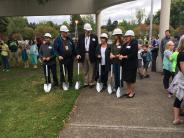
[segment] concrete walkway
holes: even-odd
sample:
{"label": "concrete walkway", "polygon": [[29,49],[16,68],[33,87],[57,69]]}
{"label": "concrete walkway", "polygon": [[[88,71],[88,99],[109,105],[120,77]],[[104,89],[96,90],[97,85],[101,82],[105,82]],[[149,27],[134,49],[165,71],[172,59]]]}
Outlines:
{"label": "concrete walkway", "polygon": [[100,93],[96,93],[95,89],[89,89],[87,88],[82,90],[70,119],[60,133],[60,138],[113,138],[111,137],[118,138],[184,138],[184,125],[176,126],[172,126],[172,106],[174,98],[170,100],[167,95],[162,86],[162,79],[161,75],[156,73],[152,73],[151,78],[142,80],[138,80],[136,86],[136,96],[132,99],[123,98],[117,99],[115,94],[109,96],[107,92]]}

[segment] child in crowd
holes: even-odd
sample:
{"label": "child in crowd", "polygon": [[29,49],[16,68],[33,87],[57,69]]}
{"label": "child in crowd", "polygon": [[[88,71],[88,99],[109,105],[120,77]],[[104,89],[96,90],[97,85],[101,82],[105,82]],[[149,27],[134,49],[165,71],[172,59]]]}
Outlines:
{"label": "child in crowd", "polygon": [[30,47],[31,45],[30,50],[30,59],[31,63],[33,66],[33,68],[37,68],[37,64],[38,52],[38,48],[36,42],[36,40],[32,40],[31,42],[30,40]]}
{"label": "child in crowd", "polygon": [[173,79],[174,75],[173,72],[172,61],[170,60],[171,58],[172,53],[173,55],[174,43],[171,41],[169,41],[166,45],[166,50],[164,51],[163,66],[163,71],[164,75],[163,80],[164,87],[165,89],[168,93],[168,95],[169,98],[173,95],[169,92],[168,91],[170,79],[172,77]]}
{"label": "child in crowd", "polygon": [[29,64],[28,55],[27,50],[28,52],[28,44],[25,43],[27,42],[23,42],[22,46],[21,57],[22,55],[22,60],[24,64],[24,68],[29,68]]}
{"label": "child in crowd", "polygon": [[143,51],[141,52],[141,56],[143,60],[143,75],[145,78],[149,78],[150,76],[148,73],[148,69],[150,66],[150,64],[152,60],[152,55],[150,51],[149,52],[149,47],[146,43],[146,45],[143,45]]}
{"label": "child in crowd", "polygon": [[9,64],[8,59],[9,53],[9,49],[8,45],[4,43],[5,42],[1,40],[0,43],[1,55],[3,66],[3,71],[9,71]]}
{"label": "child in crowd", "polygon": [[170,57],[170,61],[172,62],[172,72],[175,77],[175,74],[177,74],[177,57],[179,53],[177,47],[174,53],[173,51],[173,53]]}

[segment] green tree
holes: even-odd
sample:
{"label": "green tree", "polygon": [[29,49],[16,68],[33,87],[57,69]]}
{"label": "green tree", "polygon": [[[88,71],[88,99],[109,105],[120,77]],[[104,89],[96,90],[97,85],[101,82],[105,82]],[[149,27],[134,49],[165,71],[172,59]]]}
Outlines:
{"label": "green tree", "polygon": [[173,0],[171,6],[171,11],[170,22],[171,26],[175,29],[181,25],[183,25],[184,23],[184,1],[182,0],[175,0],[175,1]]}
{"label": "green tree", "polygon": [[7,31],[8,21],[9,20],[5,17],[0,17],[0,33],[3,33]]}
{"label": "green tree", "polygon": [[29,23],[28,26],[29,27],[33,29],[33,31],[36,27],[36,23]]}
{"label": "green tree", "polygon": [[66,26],[69,27],[69,23],[66,21],[65,21],[61,24]]}
{"label": "green tree", "polygon": [[136,16],[138,24],[141,24],[145,16],[145,10],[144,9],[140,9],[136,11]]}
{"label": "green tree", "polygon": [[128,30],[132,30],[138,25],[133,22],[132,23],[125,20],[124,20],[120,22],[119,22],[118,26],[123,29],[124,29],[124,31]]}
{"label": "green tree", "polygon": [[7,31],[8,35],[10,35],[14,33],[21,33],[19,34],[23,33],[23,29],[28,26],[28,22],[26,18],[22,17],[9,17],[8,19],[9,23],[7,27]]}
{"label": "green tree", "polygon": [[30,27],[26,27],[23,29],[22,36],[24,40],[30,40],[34,38],[34,30]]}
{"label": "green tree", "polygon": [[179,35],[180,36],[184,34],[184,25],[182,25],[176,28],[176,31],[175,35]]}
{"label": "green tree", "polygon": [[39,23],[36,28],[35,30],[35,34],[37,37],[41,37],[42,36],[46,33],[51,33],[51,34],[53,38],[57,36],[58,34],[58,29],[57,29],[50,24],[49,24],[46,22],[41,22],[43,23]]}
{"label": "green tree", "polygon": [[[161,10],[157,11],[155,15],[153,17],[153,24],[159,25],[160,23],[160,11]],[[148,17],[149,18],[145,18],[145,22],[148,26],[150,23],[150,18]]]}
{"label": "green tree", "polygon": [[113,31],[113,27],[111,19],[109,18],[107,22],[107,23],[106,27],[108,32],[109,32]]}
{"label": "green tree", "polygon": [[101,26],[101,32],[103,33],[107,33],[108,34],[107,28],[106,25],[102,25],[104,26]]}
{"label": "green tree", "polygon": [[[179,27],[184,24],[184,1],[182,0],[172,0],[171,6],[170,21],[170,25],[175,29]],[[154,15],[153,20],[153,24],[155,24],[159,25],[160,21],[160,10]],[[151,23],[150,22],[149,18],[146,18],[145,23],[147,24]]]}
{"label": "green tree", "polygon": [[90,14],[91,15],[86,15],[82,17],[83,22],[86,23],[87,23],[91,24],[93,31],[96,32],[96,25],[95,21],[94,16]]}
{"label": "green tree", "polygon": [[112,24],[112,26],[113,30],[118,27],[118,21],[114,21]]}

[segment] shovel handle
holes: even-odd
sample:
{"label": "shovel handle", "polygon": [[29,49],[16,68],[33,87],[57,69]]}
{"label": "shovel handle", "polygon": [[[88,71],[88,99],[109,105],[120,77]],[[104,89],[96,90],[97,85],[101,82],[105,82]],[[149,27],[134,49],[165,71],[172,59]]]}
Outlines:
{"label": "shovel handle", "polygon": [[80,68],[80,63],[78,63],[78,76],[80,72],[80,70],[79,72]]}
{"label": "shovel handle", "polygon": [[101,64],[99,62],[99,78],[101,75]]}
{"label": "shovel handle", "polygon": [[46,77],[48,77],[48,65],[46,65]]}
{"label": "shovel handle", "polygon": [[120,82],[122,79],[122,66],[120,66]]}
{"label": "shovel handle", "polygon": [[63,66],[63,72],[65,78],[66,73],[65,72],[65,68],[63,63],[62,68]]}
{"label": "shovel handle", "polygon": [[111,63],[111,78],[113,75],[113,65]]}

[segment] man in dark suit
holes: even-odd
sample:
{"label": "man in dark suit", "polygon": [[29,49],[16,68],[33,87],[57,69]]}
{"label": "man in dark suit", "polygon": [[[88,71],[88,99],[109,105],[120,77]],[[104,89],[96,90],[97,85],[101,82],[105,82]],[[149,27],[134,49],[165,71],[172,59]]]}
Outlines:
{"label": "man in dark suit", "polygon": [[95,85],[95,81],[96,67],[96,54],[95,56],[96,49],[98,45],[98,39],[96,35],[92,34],[92,28],[90,24],[88,23],[87,22],[84,26],[85,33],[79,37],[79,39],[78,44],[76,49],[77,55],[77,60],[82,63],[84,72],[84,87],[89,86],[91,87]]}

